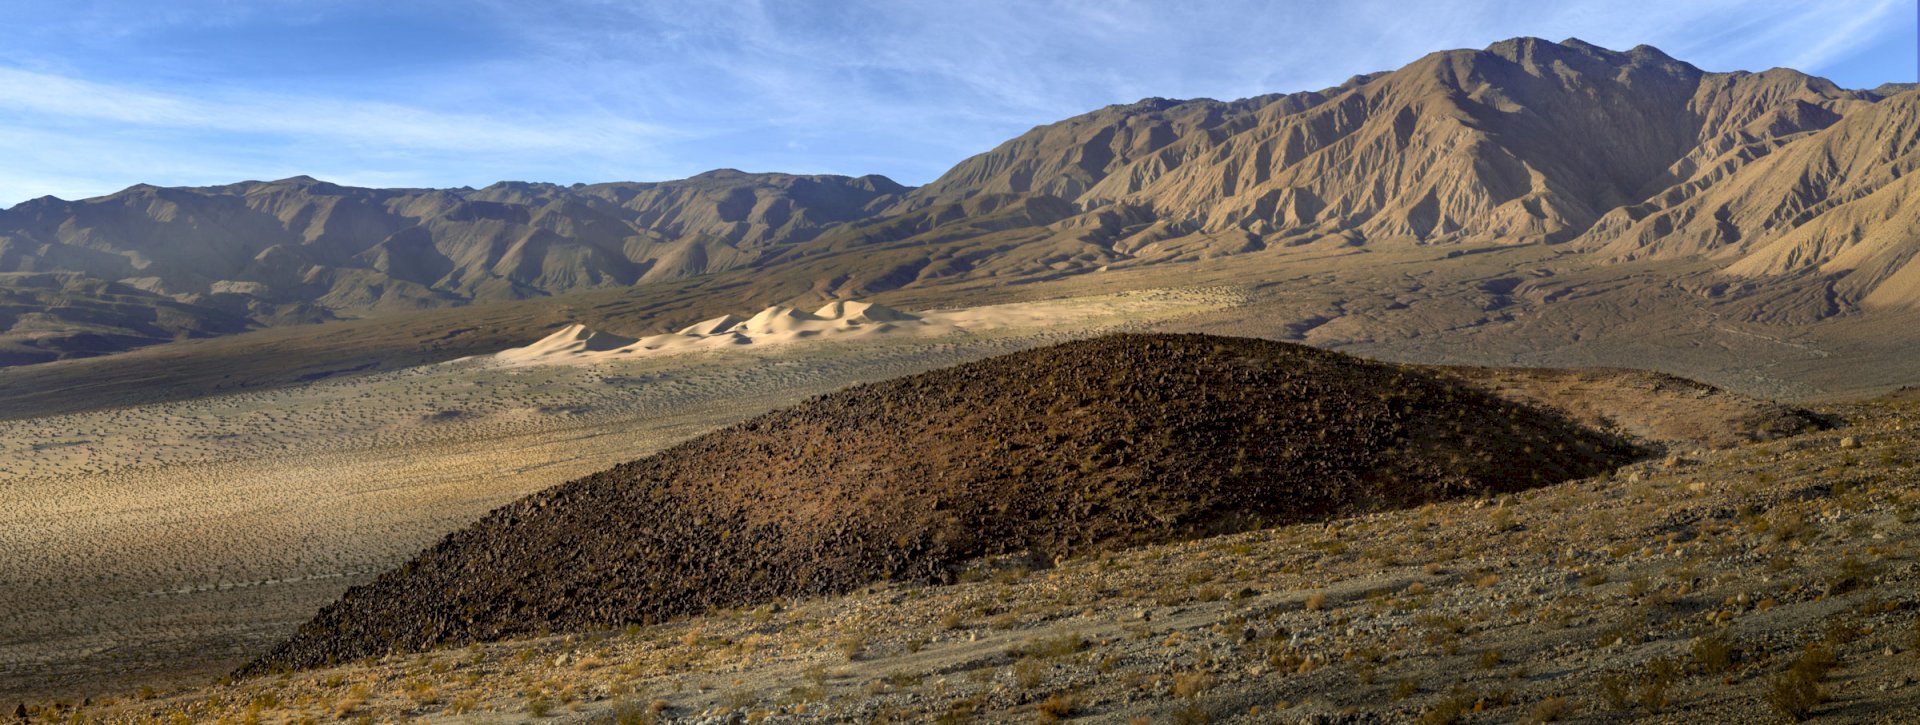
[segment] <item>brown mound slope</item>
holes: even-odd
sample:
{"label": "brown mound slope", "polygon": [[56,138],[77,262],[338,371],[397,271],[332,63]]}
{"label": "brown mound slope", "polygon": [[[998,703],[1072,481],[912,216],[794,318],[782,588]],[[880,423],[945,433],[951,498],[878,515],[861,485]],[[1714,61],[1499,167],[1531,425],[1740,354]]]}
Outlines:
{"label": "brown mound slope", "polygon": [[639,622],[793,596],[842,592],[878,579],[945,580],[957,564],[984,555],[1018,553],[1068,554],[1253,525],[1306,520],[1478,492],[1509,491],[1599,473],[1636,456],[1638,449],[1542,410],[1500,400],[1452,379],[1287,343],[1195,335],[1119,335],[1043,348],[833,393],[706,435],[652,456],[556,487],[507,506],[325,609],[292,639],[241,672],[255,673],[476,640]]}
{"label": "brown mound slope", "polygon": [[1676,449],[1690,447],[1722,448],[1831,428],[1835,422],[1811,411],[1742,395],[1689,379],[1652,371],[1612,368],[1508,368],[1436,366],[1423,369],[1464,379],[1502,398],[1554,410],[1587,427],[1614,433],[1654,448]]}

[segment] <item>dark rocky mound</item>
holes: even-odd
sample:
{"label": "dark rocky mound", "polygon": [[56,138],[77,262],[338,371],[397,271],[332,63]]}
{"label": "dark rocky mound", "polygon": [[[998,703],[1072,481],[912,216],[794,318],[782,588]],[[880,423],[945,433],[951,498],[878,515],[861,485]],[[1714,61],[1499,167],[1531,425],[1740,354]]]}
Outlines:
{"label": "dark rocky mound", "polygon": [[1119,335],[1043,348],[837,392],[744,422],[505,506],[366,586],[355,588],[242,674],[314,666],[395,651],[662,619],[788,597],[843,592],[880,579],[944,581],[964,561],[999,554],[1065,555],[1245,527],[1325,518],[1467,494],[1515,490],[1600,473],[1636,457],[1638,449],[1540,409],[1501,400],[1455,380],[1292,344],[1198,335]]}

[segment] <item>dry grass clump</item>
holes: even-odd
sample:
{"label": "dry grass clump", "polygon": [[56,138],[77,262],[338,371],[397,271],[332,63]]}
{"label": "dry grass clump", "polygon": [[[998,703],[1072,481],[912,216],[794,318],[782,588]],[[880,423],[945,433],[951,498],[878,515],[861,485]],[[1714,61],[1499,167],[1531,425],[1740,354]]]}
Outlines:
{"label": "dry grass clump", "polygon": [[1821,685],[1840,662],[1833,650],[1823,644],[1815,643],[1807,646],[1790,664],[1786,670],[1769,677],[1764,682],[1764,700],[1775,714],[1793,721],[1803,721],[1812,717],[1817,707],[1829,698]]}
{"label": "dry grass clump", "polygon": [[1061,636],[1043,639],[1023,644],[1009,649],[1008,655],[1015,658],[1030,657],[1041,659],[1064,657],[1086,650],[1091,644],[1087,639],[1078,633],[1070,633]]}
{"label": "dry grass clump", "polygon": [[1175,697],[1184,698],[1193,698],[1215,686],[1217,680],[1212,674],[1204,671],[1191,672],[1176,674],[1173,679],[1172,692]]}
{"label": "dry grass clump", "polygon": [[1570,716],[1573,711],[1571,704],[1564,697],[1554,696],[1537,702],[1528,712],[1527,721],[1535,723],[1543,723],[1560,721]]}
{"label": "dry grass clump", "polygon": [[866,651],[867,641],[866,637],[857,635],[849,635],[835,640],[835,649],[847,660],[851,661],[859,659]]}
{"label": "dry grass clump", "polygon": [[1031,690],[1037,688],[1045,682],[1049,668],[1047,664],[1038,658],[1026,657],[1016,661],[1010,668],[1013,679],[1022,689]]}
{"label": "dry grass clump", "polygon": [[1057,693],[1034,705],[1034,711],[1042,722],[1055,722],[1070,718],[1080,709],[1079,700],[1071,693]]}
{"label": "dry grass clump", "polygon": [[1737,652],[1728,631],[1721,629],[1696,638],[1690,646],[1690,653],[1694,663],[1699,670],[1707,674],[1720,674],[1728,671],[1732,668],[1737,657]]}

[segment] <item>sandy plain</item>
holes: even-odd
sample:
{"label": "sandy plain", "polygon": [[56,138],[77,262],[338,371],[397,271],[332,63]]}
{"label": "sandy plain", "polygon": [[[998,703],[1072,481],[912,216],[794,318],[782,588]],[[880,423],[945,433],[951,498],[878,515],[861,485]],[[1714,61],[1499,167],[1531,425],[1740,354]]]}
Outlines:
{"label": "sandy plain", "polygon": [[[457,330],[517,319],[507,307],[483,307],[183,343],[105,358],[9,369],[0,423],[0,700],[37,695],[71,697],[154,684],[205,682],[284,635],[326,601],[500,503],[811,394],[1106,330],[1148,328],[1281,338],[1387,360],[1478,365],[1624,366],[1665,370],[1770,399],[1830,399],[1882,390],[1914,380],[1917,358],[1888,329],[1906,319],[1884,314],[1793,327],[1740,318],[1734,309],[1627,269],[1562,271],[1533,292],[1500,293],[1495,283],[1549,262],[1550,248],[1493,249],[1455,259],[1436,249],[1374,254],[1354,265],[1352,251],[1305,248],[1163,268],[1121,270],[999,290],[888,296],[889,306],[916,312],[1015,299],[1047,312],[1031,322],[963,336],[861,340],[829,346],[782,346],[755,354],[667,355],[607,366],[498,368],[464,362],[284,383],[316,373],[275,373],[259,363],[355,370],[367,355],[398,359],[439,321]],[[555,301],[547,332],[575,319],[557,311],[637,314],[618,300]],[[149,403],[115,407],[129,394]],[[530,343],[545,333],[524,324]]]}
{"label": "sandy plain", "polygon": [[391,566],[485,511],[535,490],[640,456],[704,431],[829,390],[1079,336],[1158,323],[1234,304],[1236,296],[1225,290],[1154,290],[1021,304],[1004,324],[945,336],[873,337],[737,351],[704,351],[587,365],[506,365],[475,359],[298,386],[176,402],[0,422],[0,694],[76,694],[209,680],[268,646],[345,589]]}

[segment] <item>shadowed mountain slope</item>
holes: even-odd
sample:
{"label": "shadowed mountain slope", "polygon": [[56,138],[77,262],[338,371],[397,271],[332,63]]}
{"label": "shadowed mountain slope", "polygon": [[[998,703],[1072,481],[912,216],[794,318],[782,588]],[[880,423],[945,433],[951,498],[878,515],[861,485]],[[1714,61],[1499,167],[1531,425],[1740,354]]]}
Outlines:
{"label": "shadowed mountain slope", "polygon": [[879,579],[947,580],[964,561],[984,556],[1025,553],[1040,560],[1196,534],[1405,506],[1452,496],[1515,490],[1598,473],[1634,458],[1640,450],[1543,410],[1504,401],[1448,378],[1285,343],[1194,335],[1118,335],[1048,347],[850,389],[765,415],[508,505],[329,607],[290,640],[243,671],[255,673],[464,642],[660,619],[796,596],[842,592]]}
{"label": "shadowed mountain slope", "polygon": [[[1790,69],[1711,74],[1647,46],[1617,52],[1582,42],[1516,38],[1481,49],[1434,52],[1398,70],[1362,75],[1330,89],[1229,101],[1145,99],[1041,126],[962,162],[929,185],[913,190],[880,177],[802,176],[716,171],[679,181],[562,186],[508,181],[479,190],[355,189],[302,178],[201,188],[137,187],[78,203],[43,197],[0,212],[0,272],[68,272],[153,293],[153,298],[270,325],[669,282],[729,271],[753,271],[751,295],[784,304],[772,291],[800,290],[817,299],[964,283],[1025,283],[1118,268],[1188,263],[1302,245],[1315,249],[1509,246],[1567,242],[1561,267],[1656,260],[1681,277],[1683,262],[1711,260],[1710,279],[1684,281],[1687,290],[1717,298],[1753,299],[1757,316],[1798,324],[1866,309],[1920,306],[1912,217],[1899,204],[1915,163],[1916,94],[1849,90]],[[37,359],[111,351],[111,346],[61,342],[50,328],[36,332]],[[1794,279],[1794,299],[1782,301],[1763,280]],[[106,325],[137,328],[142,309]],[[164,337],[120,337],[127,347]]]}
{"label": "shadowed mountain slope", "polygon": [[1920,93],[1907,92],[1850,114],[1820,134],[1799,140],[1752,162],[1684,186],[1647,203],[1617,210],[1587,238],[1600,254],[1615,260],[1683,258],[1702,255],[1721,261],[1739,284],[1753,285],[1753,278],[1801,275],[1826,277],[1831,299],[1800,314],[1815,317],[1841,312],[1843,306],[1910,307],[1920,304],[1920,235],[1920,209],[1906,203],[1916,193],[1911,173],[1920,166]]}
{"label": "shadowed mountain slope", "polygon": [[360,189],[305,178],[198,188],[133,187],[113,195],[73,202],[43,197],[0,212],[0,272],[68,272],[149,292],[158,305],[187,305],[264,324],[310,322],[382,312],[534,297],[577,290],[676,280],[756,263],[771,247],[812,239],[824,229],[868,216],[906,189],[881,177],[794,176],[721,170],[679,181],[566,186],[505,182],[477,190]]}
{"label": "shadowed mountain slope", "polygon": [[256,326],[245,317],[204,306],[188,304],[119,283],[108,282],[72,273],[0,273],[0,367],[46,362],[63,358],[102,355],[131,348],[181,339],[211,337],[243,331]]}

